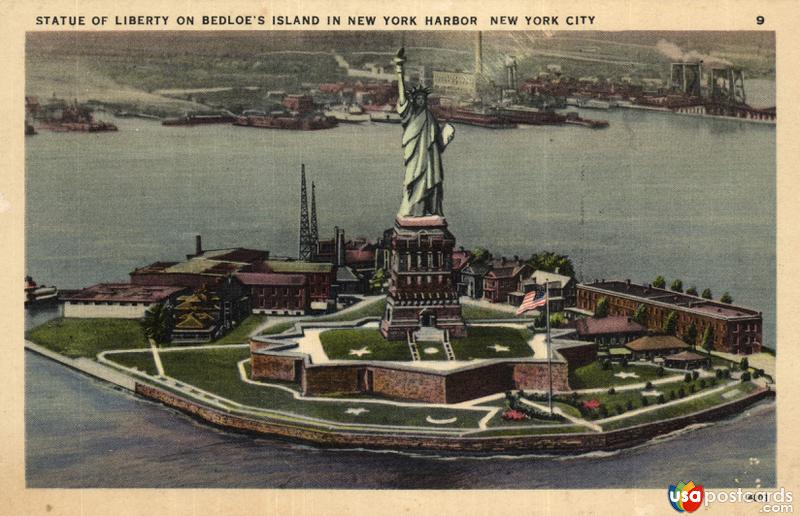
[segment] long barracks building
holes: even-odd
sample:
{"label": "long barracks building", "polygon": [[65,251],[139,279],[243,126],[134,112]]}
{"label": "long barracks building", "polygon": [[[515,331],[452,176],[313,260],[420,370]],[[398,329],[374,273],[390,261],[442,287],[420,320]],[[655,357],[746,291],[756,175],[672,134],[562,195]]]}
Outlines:
{"label": "long barracks building", "polygon": [[699,345],[706,327],[711,327],[714,336],[713,348],[718,351],[749,354],[762,351],[762,313],[754,310],[646,285],[633,284],[628,280],[603,280],[577,286],[577,306],[582,309],[594,311],[600,298],[607,298],[609,315],[621,315],[632,316],[639,305],[644,305],[646,309],[648,329],[661,330],[666,319],[672,311],[677,314],[677,336],[685,336],[693,322],[697,331],[697,344]]}

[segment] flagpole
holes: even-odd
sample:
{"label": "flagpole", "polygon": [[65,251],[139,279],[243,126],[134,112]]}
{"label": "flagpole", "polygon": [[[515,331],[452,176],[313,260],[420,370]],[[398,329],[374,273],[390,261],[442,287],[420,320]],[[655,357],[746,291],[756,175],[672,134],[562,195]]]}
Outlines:
{"label": "flagpole", "polygon": [[549,283],[546,281],[546,293],[545,297],[546,313],[546,339],[548,359],[548,377],[549,383],[548,398],[548,402],[550,413],[553,414],[552,395],[552,379],[551,356],[552,354],[551,349],[550,326],[549,295]]}

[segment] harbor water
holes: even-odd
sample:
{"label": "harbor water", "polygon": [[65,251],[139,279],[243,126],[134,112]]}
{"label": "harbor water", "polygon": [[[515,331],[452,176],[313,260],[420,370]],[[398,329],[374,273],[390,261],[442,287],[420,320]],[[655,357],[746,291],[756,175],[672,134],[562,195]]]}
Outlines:
{"label": "harbor water", "polygon": [[[510,257],[548,249],[570,255],[581,280],[618,278],[647,283],[659,274],[719,295],[728,290],[736,302],[764,312],[764,344],[775,348],[775,127],[630,110],[584,111],[580,116],[609,119],[610,128],[596,131],[578,127],[526,127],[502,132],[457,125],[455,138],[445,153],[445,214],[459,245],[484,248]],[[274,256],[297,254],[300,163],[316,186],[321,237],[330,237],[336,224],[350,236],[378,237],[391,224],[402,194],[400,127],[389,124],[349,125],[330,130],[307,132],[261,130],[226,126],[168,127],[144,120],[116,119],[117,134],[41,133],[26,139],[27,272],[39,282],[74,289],[102,281],[125,281],[134,268],[158,260],[176,260],[193,251],[195,234],[202,234],[205,248],[243,246],[269,249]],[[31,353],[26,353],[27,478],[29,487],[136,487],[561,488],[664,487],[681,479],[702,482],[705,487],[775,485],[775,412],[772,404],[760,404],[734,420],[692,430],[630,450],[578,457],[510,456],[457,456],[321,449],[278,440],[222,432],[177,413],[92,380]],[[31,325],[57,313],[31,318]]]}

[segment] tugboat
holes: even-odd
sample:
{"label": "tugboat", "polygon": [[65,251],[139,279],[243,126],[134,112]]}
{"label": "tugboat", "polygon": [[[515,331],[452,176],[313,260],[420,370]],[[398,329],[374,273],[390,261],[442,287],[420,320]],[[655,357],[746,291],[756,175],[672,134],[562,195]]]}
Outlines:
{"label": "tugboat", "polygon": [[58,289],[55,287],[40,286],[33,280],[31,276],[25,276],[25,297],[24,306],[26,307],[55,303],[58,301]]}

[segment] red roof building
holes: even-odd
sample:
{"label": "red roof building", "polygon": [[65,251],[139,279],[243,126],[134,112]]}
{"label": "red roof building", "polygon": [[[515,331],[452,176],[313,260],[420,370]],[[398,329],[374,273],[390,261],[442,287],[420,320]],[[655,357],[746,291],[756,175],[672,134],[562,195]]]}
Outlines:
{"label": "red roof building", "polygon": [[602,346],[622,346],[631,341],[648,333],[645,327],[637,323],[627,316],[606,316],[608,317],[598,318],[591,317],[582,319],[578,319],[575,323],[576,330],[581,340],[593,341]]}

